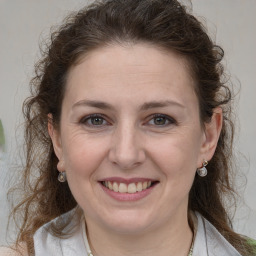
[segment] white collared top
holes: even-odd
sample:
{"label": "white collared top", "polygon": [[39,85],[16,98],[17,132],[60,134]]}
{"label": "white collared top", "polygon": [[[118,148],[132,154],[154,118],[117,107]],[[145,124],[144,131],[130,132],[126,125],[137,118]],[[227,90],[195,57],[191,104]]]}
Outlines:
{"label": "white collared top", "polygon": [[[85,246],[86,232],[83,231],[84,225],[77,225],[74,231],[70,237],[64,239],[58,238],[53,235],[48,231],[51,221],[38,229],[34,236],[35,256],[74,256],[81,255],[88,256],[87,251]],[[194,245],[193,256],[242,256],[217,230],[212,224],[196,212],[197,222],[197,229],[196,236],[194,241]],[[74,211],[71,211],[61,216],[62,220],[66,218]],[[69,229],[73,223],[71,222],[65,229]],[[54,222],[59,221],[59,217],[52,221]]]}

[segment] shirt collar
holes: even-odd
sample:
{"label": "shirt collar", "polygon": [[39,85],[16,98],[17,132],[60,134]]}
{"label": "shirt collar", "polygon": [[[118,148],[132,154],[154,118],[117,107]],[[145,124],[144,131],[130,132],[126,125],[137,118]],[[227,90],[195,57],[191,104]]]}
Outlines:
{"label": "shirt collar", "polygon": [[197,231],[194,243],[194,248],[192,256],[218,256],[222,255],[229,256],[242,256],[225,238],[221,235],[215,227],[200,214],[197,212],[195,213],[197,220]]}

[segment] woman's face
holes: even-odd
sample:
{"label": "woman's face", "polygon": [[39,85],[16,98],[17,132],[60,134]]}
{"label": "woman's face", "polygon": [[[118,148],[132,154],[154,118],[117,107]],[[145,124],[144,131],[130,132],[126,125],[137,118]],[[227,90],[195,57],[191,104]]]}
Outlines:
{"label": "woman's face", "polygon": [[61,171],[66,171],[68,183],[76,200],[83,210],[86,217],[87,223],[97,225],[107,230],[113,230],[123,233],[133,233],[156,229],[173,222],[184,221],[187,215],[188,195],[194,179],[196,169],[201,166],[204,159],[209,160],[215,149],[210,150],[211,133],[208,138],[206,132],[200,125],[198,100],[194,91],[194,83],[189,73],[185,59],[171,52],[167,52],[155,47],[144,44],[137,44],[132,46],[125,46],[115,45],[95,50],[88,55],[77,65],[71,69],[67,81],[67,86],[63,102],[60,127],[60,131],[50,129],[56,153],[60,161],[57,168]]}

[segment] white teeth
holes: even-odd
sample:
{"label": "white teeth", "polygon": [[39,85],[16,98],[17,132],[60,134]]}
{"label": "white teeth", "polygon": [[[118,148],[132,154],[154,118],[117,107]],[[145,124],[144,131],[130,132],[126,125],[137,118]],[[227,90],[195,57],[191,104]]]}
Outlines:
{"label": "white teeth", "polygon": [[113,184],[113,190],[116,192],[118,192],[119,188],[117,183],[115,181]]}
{"label": "white teeth", "polygon": [[109,181],[103,181],[103,185],[109,189],[115,191],[113,192],[126,193],[133,193],[140,192],[148,188],[152,185],[152,182],[150,181],[140,182],[136,183],[132,183],[128,184]]}
{"label": "white teeth", "polygon": [[147,184],[148,185],[146,181],[142,183],[144,184],[142,186],[143,190],[147,188]]}
{"label": "white teeth", "polygon": [[137,188],[136,187],[135,183],[130,183],[128,186],[128,193],[135,193]]}
{"label": "white teeth", "polygon": [[113,187],[111,182],[109,180],[107,183],[107,187],[111,190],[113,190]]}
{"label": "white teeth", "polygon": [[138,182],[137,185],[137,190],[138,192],[142,191],[143,187],[142,186],[142,182]]}
{"label": "white teeth", "polygon": [[118,189],[120,193],[127,193],[127,185],[123,183],[120,183],[119,185],[119,189]]}

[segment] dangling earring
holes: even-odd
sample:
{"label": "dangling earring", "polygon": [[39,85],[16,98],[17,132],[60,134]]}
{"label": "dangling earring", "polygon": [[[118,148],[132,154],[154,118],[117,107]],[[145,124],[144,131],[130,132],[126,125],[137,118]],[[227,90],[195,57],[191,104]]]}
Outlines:
{"label": "dangling earring", "polygon": [[60,172],[58,176],[58,177],[59,182],[63,182],[62,183],[66,181],[67,180],[66,177],[66,172],[64,171],[62,172]]}
{"label": "dangling earring", "polygon": [[202,163],[202,167],[197,169],[197,172],[200,177],[205,177],[207,174],[207,170],[205,166],[209,165],[208,164],[208,161],[204,160],[203,165]]}

